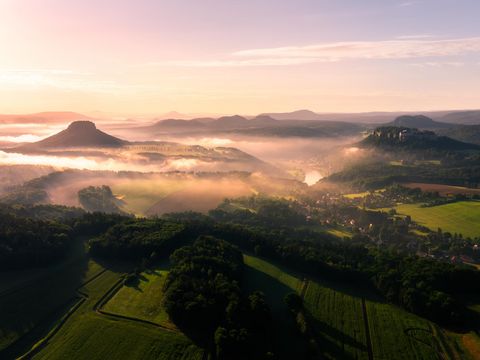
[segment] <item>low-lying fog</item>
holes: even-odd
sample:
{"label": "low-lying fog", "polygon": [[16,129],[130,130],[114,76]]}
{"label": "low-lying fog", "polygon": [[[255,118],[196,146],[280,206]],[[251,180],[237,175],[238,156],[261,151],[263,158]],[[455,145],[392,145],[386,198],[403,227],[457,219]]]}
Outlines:
{"label": "low-lying fog", "polygon": [[[311,185],[315,183],[322,178],[342,168],[351,158],[360,155],[345,149],[361,139],[359,137],[311,138],[285,138],[247,137],[224,135],[218,135],[210,136],[203,134],[197,137],[193,136],[177,136],[151,137],[147,134],[130,131],[111,124],[105,128],[98,124],[99,128],[114,136],[131,141],[169,141],[192,145],[200,145],[206,147],[235,147],[283,170],[290,176]],[[226,167],[224,163],[206,162],[193,158],[169,159],[162,164],[149,162],[140,156],[104,157],[49,155],[29,155],[0,151],[0,164],[17,164],[52,165],[61,168],[74,168],[96,170],[128,170],[145,172],[160,171],[226,171],[235,169]],[[0,126],[0,147],[12,147],[21,143],[37,141],[66,128],[69,124],[61,125],[56,124],[45,126],[41,124],[9,124]]]}

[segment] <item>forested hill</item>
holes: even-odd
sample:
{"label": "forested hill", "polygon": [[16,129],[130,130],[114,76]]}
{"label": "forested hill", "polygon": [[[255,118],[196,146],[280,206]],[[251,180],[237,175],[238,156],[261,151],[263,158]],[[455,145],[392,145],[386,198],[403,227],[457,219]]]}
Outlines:
{"label": "forested hill", "polygon": [[436,121],[426,116],[422,115],[405,115],[397,117],[393,122],[385,125],[387,126],[403,127],[434,130],[450,128],[455,126],[455,124],[448,124],[450,123]]}
{"label": "forested hill", "polygon": [[366,148],[380,148],[384,150],[420,150],[449,151],[476,150],[480,150],[480,145],[473,144],[460,141],[444,136],[439,136],[431,131],[423,131],[413,128],[390,126],[386,126],[377,128],[367,137],[360,142],[359,145]]}

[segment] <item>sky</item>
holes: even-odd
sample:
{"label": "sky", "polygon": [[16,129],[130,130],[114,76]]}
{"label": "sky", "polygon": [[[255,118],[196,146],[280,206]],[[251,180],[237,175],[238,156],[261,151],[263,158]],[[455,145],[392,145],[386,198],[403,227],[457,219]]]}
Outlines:
{"label": "sky", "polygon": [[90,114],[98,111],[119,116],[158,114],[174,110],[185,113],[251,114],[309,109],[319,112],[342,112],[480,109],[480,0],[160,0],[0,0],[0,113],[29,113],[43,111],[75,111]]}

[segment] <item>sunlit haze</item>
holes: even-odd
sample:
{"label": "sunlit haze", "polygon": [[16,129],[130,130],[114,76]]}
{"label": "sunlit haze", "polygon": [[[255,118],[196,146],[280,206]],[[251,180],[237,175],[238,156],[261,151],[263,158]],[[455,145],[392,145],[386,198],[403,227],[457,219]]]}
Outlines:
{"label": "sunlit haze", "polygon": [[479,108],[480,98],[480,28],[478,20],[480,4],[477,0],[294,0],[285,1],[183,0],[151,0],[129,1],[97,0],[74,1],[54,0],[1,0],[0,8],[0,113],[24,113],[51,110],[70,110],[90,114],[99,111],[120,116],[158,114],[173,110],[188,113],[254,114],[267,111],[285,111],[307,108],[320,112],[333,112],[453,109]]}

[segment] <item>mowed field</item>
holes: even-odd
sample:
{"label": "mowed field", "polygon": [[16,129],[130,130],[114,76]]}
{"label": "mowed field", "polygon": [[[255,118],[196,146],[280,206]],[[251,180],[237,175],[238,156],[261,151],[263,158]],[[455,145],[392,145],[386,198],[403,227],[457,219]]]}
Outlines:
{"label": "mowed field", "polygon": [[[323,351],[326,358],[331,359],[346,358],[369,359],[369,350],[375,359],[427,359],[450,358],[448,351],[448,346],[441,330],[429,321],[407,312],[395,306],[384,303],[367,293],[360,291],[343,290],[333,289],[315,282],[309,282],[305,297],[305,305],[314,319],[313,323],[320,347]],[[369,341],[367,337],[368,326]]]}
{"label": "mowed field", "polygon": [[453,203],[431,207],[420,207],[420,204],[402,204],[395,207],[398,213],[404,215],[410,215],[414,221],[435,231],[440,228],[444,231],[461,234],[465,237],[480,237],[480,201],[462,201]]}
{"label": "mowed field", "polygon": [[162,306],[163,288],[168,272],[168,271],[160,269],[155,269],[141,273],[137,280],[130,284],[123,286],[102,308],[103,311],[114,314],[150,321],[165,327],[175,329],[175,326],[171,322],[167,314]]}
{"label": "mowed field", "polygon": [[[253,271],[248,275],[253,278],[252,282],[261,282],[267,298],[271,303],[272,309],[278,313],[285,294],[291,291],[302,293],[302,288],[306,285],[304,292],[304,303],[317,341],[323,357],[327,359],[370,359],[369,352],[373,359],[448,359],[453,358],[449,352],[446,337],[438,327],[429,321],[407,312],[395,306],[385,303],[363,290],[354,289],[347,285],[322,283],[305,279],[261,259],[245,255],[244,261]],[[288,316],[283,318],[283,329],[288,336],[288,329],[296,324],[288,323]],[[294,337],[290,337],[299,348],[303,343]]]}
{"label": "mowed field", "polygon": [[101,267],[87,258],[83,244],[80,240],[75,245],[66,260],[57,265],[47,268],[25,271],[12,271],[1,275],[8,278],[8,281],[2,282],[0,297],[0,359],[5,351],[15,343],[18,348],[22,341],[29,342],[25,335],[35,331],[41,332],[50,327],[61,314],[68,310],[75,299],[76,289],[80,285],[93,274],[101,270]]}
{"label": "mowed field", "polygon": [[402,185],[406,187],[413,188],[419,188],[423,191],[430,192],[437,192],[442,195],[457,194],[472,194],[470,195],[480,194],[480,189],[462,187],[460,186],[455,186],[439,184],[425,183],[403,183]]}
{"label": "mowed field", "polygon": [[[31,271],[4,274],[18,279],[18,283],[11,281],[2,284],[0,295],[0,359],[173,359],[202,359],[203,350],[192,344],[190,340],[178,331],[167,330],[156,326],[100,313],[97,309],[123,281],[123,270],[113,270],[105,268],[88,257],[81,241],[74,252],[62,263],[51,268],[42,269],[35,275]],[[159,287],[161,282],[152,281],[151,287],[138,284],[151,293],[155,292],[154,286]],[[156,312],[155,319],[159,321],[166,316],[161,310]],[[148,311],[141,300],[140,312]],[[163,279],[164,274],[148,274]],[[124,293],[125,299],[136,299]],[[121,268],[120,264],[116,264],[115,268]]]}
{"label": "mowed field", "polygon": [[151,325],[123,319],[113,316],[103,315],[96,311],[96,306],[121,279],[120,274],[110,271],[106,271],[83,288],[79,290],[88,296],[87,300],[80,306],[55,335],[51,338],[43,349],[33,356],[33,359],[140,359],[202,359],[203,351],[191,343],[189,339],[179,332],[167,331]]}
{"label": "mowed field", "polygon": [[261,291],[265,294],[266,300],[271,308],[273,320],[274,338],[274,352],[279,358],[287,360],[296,358],[300,359],[305,357],[308,344],[296,329],[296,325],[283,300],[286,295],[292,292],[300,292],[302,287],[302,281],[297,277],[288,273],[276,266],[268,262],[256,257],[244,254],[245,270],[243,285],[248,294],[254,291]]}
{"label": "mowed field", "polygon": [[161,215],[165,213],[191,210],[201,212],[206,212],[211,209],[214,208],[226,198],[232,198],[250,195],[253,193],[253,189],[247,183],[240,180],[230,179],[226,180],[222,179],[211,180],[207,179],[197,179],[186,177],[185,178],[165,179],[166,178],[139,179],[113,182],[110,186],[114,194],[120,198],[125,204],[121,207],[126,211],[140,216],[151,215]]}
{"label": "mowed field", "polygon": [[167,179],[156,180],[146,179],[134,179],[136,180],[120,181],[113,183],[111,187],[114,194],[120,197],[124,202],[123,210],[138,215],[145,215],[146,211],[159,201],[168,195],[182,189],[187,185],[185,181],[178,181]]}

